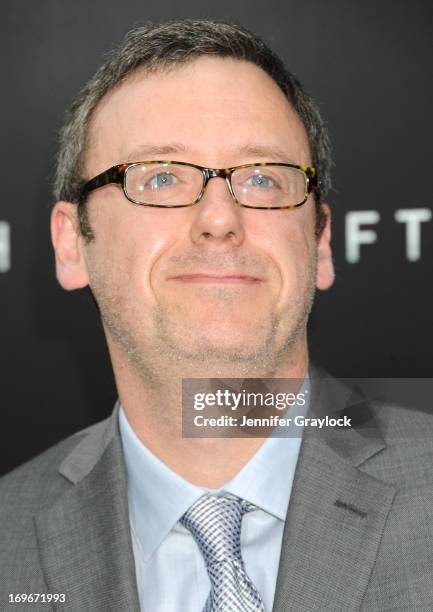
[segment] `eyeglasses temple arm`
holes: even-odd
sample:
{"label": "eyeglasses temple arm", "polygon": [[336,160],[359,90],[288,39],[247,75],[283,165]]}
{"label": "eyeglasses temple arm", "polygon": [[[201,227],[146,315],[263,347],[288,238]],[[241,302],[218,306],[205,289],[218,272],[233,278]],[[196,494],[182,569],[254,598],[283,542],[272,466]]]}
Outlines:
{"label": "eyeglasses temple arm", "polygon": [[317,172],[316,172],[315,168],[308,167],[305,172],[307,176],[308,180],[308,193],[314,191],[317,197],[320,197],[321,189],[322,185],[320,180],[318,180]]}
{"label": "eyeglasses temple arm", "polygon": [[114,166],[106,171],[98,175],[86,183],[84,185],[82,189],[82,196],[84,196],[90,192],[103,186],[113,183],[123,185],[123,178],[126,166],[125,164],[120,165]]}

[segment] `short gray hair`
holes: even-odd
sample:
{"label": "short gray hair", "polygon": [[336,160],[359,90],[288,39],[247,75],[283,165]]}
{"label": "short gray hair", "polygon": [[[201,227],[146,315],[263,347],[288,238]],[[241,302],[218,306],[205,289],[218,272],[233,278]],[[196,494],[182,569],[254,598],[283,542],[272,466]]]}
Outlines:
{"label": "short gray hair", "polygon": [[[286,69],[282,61],[258,36],[235,24],[220,21],[187,19],[170,21],[159,24],[147,23],[128,32],[121,44],[109,54],[105,62],[81,90],[68,111],[65,123],[60,133],[60,142],[54,186],[55,199],[79,204],[84,181],[84,161],[88,140],[89,125],[96,108],[105,95],[119,86],[137,69],[142,69],[148,74],[163,71],[206,55],[249,61],[261,68],[272,78],[284,93],[306,129],[313,163],[317,170],[320,183],[320,191],[316,201],[317,213],[316,234],[320,236],[324,223],[324,217],[320,207],[321,198],[329,191],[331,184],[331,156],[329,139],[326,127],[315,102],[304,90],[295,76]],[[89,242],[94,237],[88,219],[86,206],[78,206],[81,233]]]}

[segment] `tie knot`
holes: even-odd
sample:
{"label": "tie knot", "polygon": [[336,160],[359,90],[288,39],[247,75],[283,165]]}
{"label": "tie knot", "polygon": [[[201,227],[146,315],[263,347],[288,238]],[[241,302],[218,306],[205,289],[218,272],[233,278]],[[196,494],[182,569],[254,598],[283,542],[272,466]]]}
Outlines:
{"label": "tie knot", "polygon": [[219,496],[205,495],[195,502],[183,516],[180,520],[181,524],[190,531],[201,551],[207,567],[223,561],[229,560],[242,562],[240,544],[241,523],[244,514],[254,507],[249,503],[237,498],[228,498]]}

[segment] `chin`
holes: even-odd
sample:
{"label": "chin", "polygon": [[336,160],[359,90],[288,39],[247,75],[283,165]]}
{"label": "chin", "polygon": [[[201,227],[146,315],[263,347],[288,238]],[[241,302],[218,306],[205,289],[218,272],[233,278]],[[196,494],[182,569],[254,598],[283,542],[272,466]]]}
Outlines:
{"label": "chin", "polygon": [[231,347],[240,349],[262,344],[271,332],[270,325],[259,325],[244,319],[245,320],[214,321],[187,327],[187,336],[191,342],[229,349]]}
{"label": "chin", "polygon": [[160,356],[167,355],[171,362],[181,362],[198,365],[199,363],[230,364],[263,361],[273,360],[273,355],[279,352],[281,340],[277,331],[279,326],[276,319],[270,316],[258,317],[253,317],[237,313],[233,316],[226,316],[220,312],[216,317],[207,312],[201,311],[197,312],[193,310],[188,318],[169,316],[173,313],[160,311],[157,323],[158,337],[158,351]]}
{"label": "chin", "polygon": [[267,353],[273,343],[272,330],[268,325],[266,331],[262,328],[251,326],[244,326],[229,324],[225,322],[217,325],[202,327],[198,329],[188,329],[186,334],[182,334],[182,338],[178,337],[178,346],[182,346],[185,353],[196,356],[197,360],[220,360],[224,362],[232,362],[253,361],[260,355]]}

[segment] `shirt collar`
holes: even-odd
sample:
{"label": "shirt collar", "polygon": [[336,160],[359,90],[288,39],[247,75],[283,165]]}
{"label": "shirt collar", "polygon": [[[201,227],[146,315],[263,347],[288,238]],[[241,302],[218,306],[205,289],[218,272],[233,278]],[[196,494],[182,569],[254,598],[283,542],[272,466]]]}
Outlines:
{"label": "shirt collar", "polygon": [[269,437],[259,449],[230,482],[225,485],[222,490],[235,496],[248,501],[257,507],[283,521],[286,516],[301,439],[297,438],[273,438]]}
{"label": "shirt collar", "polygon": [[[287,437],[283,426],[279,426],[274,432],[235,476],[232,480],[223,487],[224,491],[248,501],[259,508],[285,522],[296,467],[301,444],[302,429],[296,428],[297,436]],[[308,410],[310,390],[310,379],[307,373],[300,390],[307,399],[305,405],[290,411],[291,415],[305,415]]]}
{"label": "shirt collar", "polygon": [[[227,493],[246,500],[281,521],[285,520],[301,443],[301,437],[286,437],[270,436],[231,481],[219,489],[207,489],[196,486],[182,478],[161,461],[139,440],[128,421],[121,405],[119,411],[119,425],[128,479],[128,497],[132,526],[143,553],[147,557],[152,554],[191,505],[207,492],[215,494]],[[309,387],[308,375],[303,385],[304,389]],[[307,413],[308,403],[302,412]]]}
{"label": "shirt collar", "polygon": [[202,496],[205,491],[182,478],[157,458],[138,438],[128,422],[122,407],[119,409],[119,424],[128,479],[128,493],[131,521],[144,555],[151,555],[180,518],[193,503]]}

